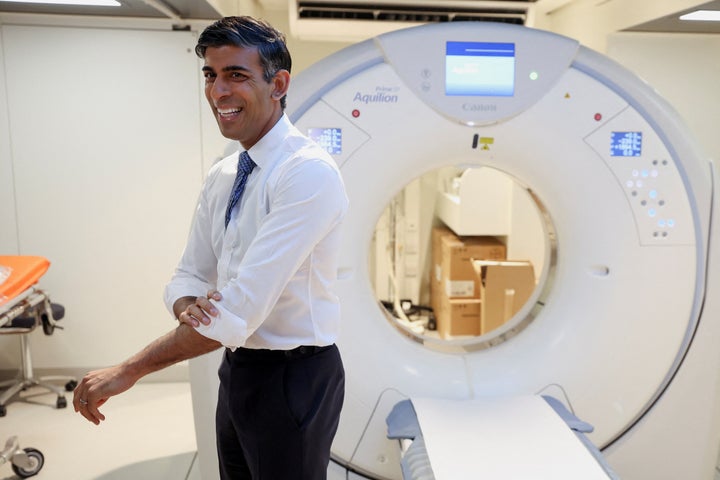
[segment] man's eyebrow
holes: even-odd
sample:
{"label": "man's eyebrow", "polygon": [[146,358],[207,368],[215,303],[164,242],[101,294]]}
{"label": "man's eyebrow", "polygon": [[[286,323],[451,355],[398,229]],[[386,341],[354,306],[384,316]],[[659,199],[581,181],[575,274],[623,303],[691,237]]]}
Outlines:
{"label": "man's eyebrow", "polygon": [[[221,69],[223,72],[238,71],[243,71],[248,72],[251,70],[248,68],[243,66],[235,65],[228,65],[230,66],[226,66]],[[209,66],[203,66],[202,69],[203,72],[214,72],[213,68]]]}

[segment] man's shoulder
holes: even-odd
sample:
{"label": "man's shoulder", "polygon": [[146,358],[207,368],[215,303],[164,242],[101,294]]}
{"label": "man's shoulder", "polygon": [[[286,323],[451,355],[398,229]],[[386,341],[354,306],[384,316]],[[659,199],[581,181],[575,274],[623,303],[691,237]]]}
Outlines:
{"label": "man's shoulder", "polygon": [[221,172],[226,171],[234,171],[237,166],[239,151],[237,150],[217,160],[209,169],[207,177],[210,179],[218,176]]}
{"label": "man's shoulder", "polygon": [[238,153],[237,151],[218,160],[211,166],[206,175],[203,185],[203,191],[214,191],[215,187],[220,183],[228,183],[232,184],[236,175],[238,158]]}
{"label": "man's shoulder", "polygon": [[298,142],[291,146],[287,156],[281,164],[281,169],[286,170],[303,170],[317,172],[319,171],[338,172],[338,168],[336,163],[330,154],[324,149],[311,140],[303,142]]}
{"label": "man's shoulder", "polygon": [[326,149],[322,147],[316,142],[301,132],[297,128],[293,128],[287,138],[287,145],[288,159],[296,161],[306,161],[310,162],[317,161],[336,167],[336,163],[332,156],[328,153]]}

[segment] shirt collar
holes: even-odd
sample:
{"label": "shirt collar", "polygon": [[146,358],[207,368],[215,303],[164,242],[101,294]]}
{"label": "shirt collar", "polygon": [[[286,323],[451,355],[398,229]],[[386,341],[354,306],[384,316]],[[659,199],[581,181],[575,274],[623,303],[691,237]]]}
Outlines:
{"label": "shirt collar", "polygon": [[292,124],[287,116],[284,112],[281,117],[271,129],[254,145],[247,152],[258,167],[262,168],[266,168],[275,156],[273,153],[282,147],[284,138],[289,134]]}

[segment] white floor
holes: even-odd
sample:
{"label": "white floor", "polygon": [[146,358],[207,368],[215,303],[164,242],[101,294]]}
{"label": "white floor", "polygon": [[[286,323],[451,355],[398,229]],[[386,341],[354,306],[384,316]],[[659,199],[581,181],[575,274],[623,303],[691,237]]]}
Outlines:
{"label": "white floor", "polygon": [[[17,436],[22,448],[32,447],[42,451],[46,462],[34,480],[201,480],[196,459],[196,444],[189,383],[141,383],[119,396],[111,399],[102,410],[108,419],[98,427],[90,423],[72,410],[72,392],[67,395],[69,406],[64,409],[55,409],[55,395],[36,389],[31,389],[21,394],[21,399],[8,404],[6,417],[0,417],[0,451],[10,436]],[[10,465],[0,460],[0,480],[18,480]],[[714,480],[720,480],[720,471],[715,474]]]}
{"label": "white floor", "polygon": [[[72,409],[72,392],[67,394],[68,408],[55,409],[55,395],[34,388],[22,393],[21,398],[8,404],[6,417],[0,417],[0,450],[10,436],[17,436],[22,448],[32,447],[41,451],[45,459],[45,464],[37,475],[30,478],[40,480],[200,480],[196,459],[196,444],[189,383],[141,383],[119,396],[113,398],[100,410],[106,415],[106,421],[97,426],[88,422]],[[0,460],[0,480],[18,480],[10,465]]]}

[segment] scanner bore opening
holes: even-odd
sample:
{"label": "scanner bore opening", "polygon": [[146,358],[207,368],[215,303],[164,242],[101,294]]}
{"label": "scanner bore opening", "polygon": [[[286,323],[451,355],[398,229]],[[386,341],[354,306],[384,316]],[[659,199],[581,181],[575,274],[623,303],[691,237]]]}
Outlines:
{"label": "scanner bore opening", "polygon": [[369,262],[370,281],[381,311],[398,332],[430,348],[442,351],[463,353],[492,347],[510,339],[528,326],[541,310],[551,285],[556,259],[555,229],[545,207],[535,193],[513,176],[496,168],[472,165],[444,167],[424,174],[412,180],[390,200],[377,222],[370,247]]}

